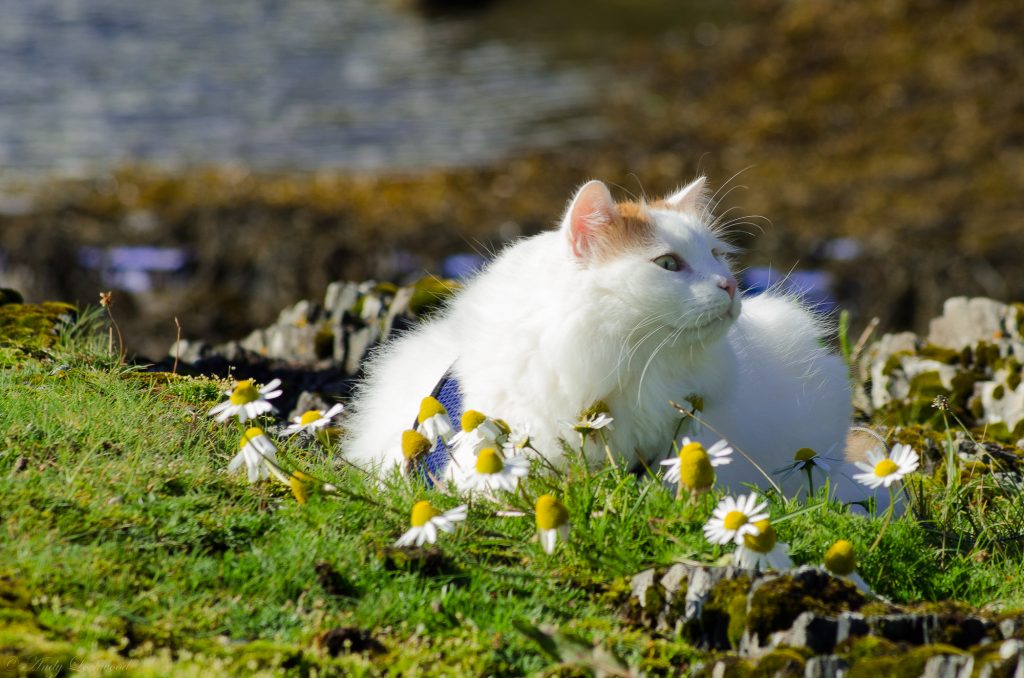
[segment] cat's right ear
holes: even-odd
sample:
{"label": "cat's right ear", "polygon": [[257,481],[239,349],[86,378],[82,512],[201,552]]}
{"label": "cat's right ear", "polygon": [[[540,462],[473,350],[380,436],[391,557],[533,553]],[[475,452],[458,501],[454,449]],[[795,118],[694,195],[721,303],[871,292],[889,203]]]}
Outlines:
{"label": "cat's right ear", "polygon": [[620,222],[619,212],[606,185],[599,180],[592,180],[582,186],[572,200],[563,223],[563,227],[574,255],[581,260],[589,260],[599,253],[609,234]]}

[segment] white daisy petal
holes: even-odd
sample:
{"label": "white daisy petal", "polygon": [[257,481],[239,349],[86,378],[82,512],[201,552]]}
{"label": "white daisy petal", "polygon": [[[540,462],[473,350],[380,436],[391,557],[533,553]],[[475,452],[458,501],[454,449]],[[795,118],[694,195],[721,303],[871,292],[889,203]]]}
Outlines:
{"label": "white daisy petal", "polygon": [[556,530],[552,529],[539,531],[539,538],[544,551],[549,554],[553,553],[557,542],[558,534]]}
{"label": "white daisy petal", "polygon": [[[437,535],[437,528],[434,519],[432,519],[422,526],[423,539],[431,544],[436,543]],[[421,541],[418,545],[422,545]]]}

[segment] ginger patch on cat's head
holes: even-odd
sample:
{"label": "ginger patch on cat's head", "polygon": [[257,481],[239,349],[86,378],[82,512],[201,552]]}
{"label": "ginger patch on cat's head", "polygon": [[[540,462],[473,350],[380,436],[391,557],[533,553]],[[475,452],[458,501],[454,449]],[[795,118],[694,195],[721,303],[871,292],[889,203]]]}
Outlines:
{"label": "ginger patch on cat's head", "polygon": [[653,243],[655,238],[655,226],[643,203],[627,202],[615,203],[605,185],[599,181],[591,181],[580,188],[570,205],[563,224],[572,253],[578,260],[586,262],[601,262],[613,259],[628,251],[645,247]]}

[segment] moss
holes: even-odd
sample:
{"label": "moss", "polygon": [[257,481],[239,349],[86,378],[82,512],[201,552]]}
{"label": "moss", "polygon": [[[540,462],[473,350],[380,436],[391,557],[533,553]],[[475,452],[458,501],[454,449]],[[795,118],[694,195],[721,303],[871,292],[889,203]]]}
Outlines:
{"label": "moss", "polygon": [[696,641],[713,648],[724,649],[736,646],[744,630],[744,620],[741,616],[734,620],[733,614],[746,614],[746,599],[750,586],[750,579],[744,574],[731,579],[723,579],[712,588],[702,609],[700,618],[687,625],[686,634]]}
{"label": "moss", "polygon": [[925,664],[931,657],[939,655],[961,655],[966,653],[956,647],[940,643],[936,643],[907,650],[902,646],[879,636],[863,636],[848,639],[837,646],[834,653],[848,662],[851,668],[846,675],[852,677],[873,678],[880,675],[889,676],[917,676],[921,674]]}
{"label": "moss", "polygon": [[882,375],[889,376],[896,370],[902,368],[902,358],[910,356],[914,354],[909,351],[897,351],[890,355],[885,362],[882,369]]}
{"label": "moss", "polygon": [[992,392],[992,397],[996,400],[1002,400],[1005,395],[1005,387],[1001,384],[995,387]]}
{"label": "moss", "polygon": [[53,345],[58,337],[60,329],[73,322],[77,314],[76,307],[55,301],[29,305],[13,303],[0,305],[0,346],[7,346],[26,351],[32,351],[45,349]]}
{"label": "moss", "polygon": [[30,610],[31,606],[31,595],[19,580],[10,575],[0,575],[0,608],[9,608],[23,610]]}
{"label": "moss", "polygon": [[968,409],[970,413],[975,420],[981,420],[984,416],[984,406],[981,397],[972,397],[969,402]]}
{"label": "moss", "polygon": [[748,628],[761,639],[767,638],[772,632],[789,628],[800,613],[810,611],[819,614],[835,615],[841,612],[859,610],[866,600],[856,587],[845,579],[834,577],[822,571],[811,570],[801,573],[799,578],[791,574],[785,574],[761,584],[752,594],[748,614]]}
{"label": "moss", "polygon": [[956,364],[960,358],[960,353],[954,350],[939,346],[929,343],[922,347],[917,354],[921,357],[926,358],[949,365]]}
{"label": "moss", "polygon": [[314,337],[313,343],[314,347],[314,353],[318,359],[323,360],[333,356],[334,349],[335,335],[332,329],[329,325],[325,324],[319,328]]}
{"label": "moss", "polygon": [[878,636],[867,635],[863,636],[851,636],[837,645],[834,650],[835,654],[847,660],[850,664],[854,664],[863,659],[889,655],[896,653],[899,646],[893,642]]}
{"label": "moss", "polygon": [[911,395],[919,396],[923,398],[930,399],[940,395],[948,397],[951,393],[944,385],[938,372],[936,371],[927,371],[914,376],[909,383],[909,387]]}
{"label": "moss", "polygon": [[462,574],[461,569],[438,548],[400,548],[386,547],[377,552],[377,557],[386,570],[409,572],[416,572],[425,576],[449,576]]}
{"label": "moss", "polygon": [[779,676],[803,676],[807,658],[800,652],[793,648],[785,647],[780,647],[763,656],[750,674],[751,677],[768,678]]}
{"label": "moss", "polygon": [[24,301],[23,296],[16,290],[9,288],[0,288],[0,306],[11,304],[22,304]]}
{"label": "moss", "polygon": [[984,368],[994,368],[998,366],[997,364],[1000,359],[1000,351],[998,345],[988,342],[982,341],[977,343],[974,350],[977,366]]}
{"label": "moss", "polygon": [[460,287],[456,281],[428,276],[420,279],[413,286],[412,296],[409,301],[409,309],[412,314],[418,317],[423,317],[435,310]]}
{"label": "moss", "polygon": [[1021,372],[1014,372],[1007,376],[1006,385],[1010,389],[1016,391],[1022,380]]}
{"label": "moss", "polygon": [[373,289],[373,293],[380,296],[394,296],[398,290],[398,286],[390,282],[379,282]]}

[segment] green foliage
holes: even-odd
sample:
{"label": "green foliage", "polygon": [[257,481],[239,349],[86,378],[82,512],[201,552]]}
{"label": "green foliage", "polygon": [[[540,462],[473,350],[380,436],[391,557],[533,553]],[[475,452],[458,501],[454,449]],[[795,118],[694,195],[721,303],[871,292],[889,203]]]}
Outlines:
{"label": "green foliage", "polygon": [[[495,502],[474,497],[464,527],[424,550],[395,550],[391,546],[407,527],[411,504],[425,498],[443,510],[464,501],[444,488],[428,490],[396,476],[382,484],[345,465],[338,466],[296,438],[279,441],[281,464],[338,486],[336,495],[314,494],[304,506],[296,503],[288,488],[271,481],[250,485],[243,476],[225,473],[243,426],[215,424],[206,414],[226,386],[215,380],[133,370],[119,365],[94,319],[68,328],[42,353],[20,356],[0,371],[0,483],[7,539],[0,541],[0,661],[122,666],[131,675],[338,672],[360,674],[522,675],[553,667],[562,674],[619,665],[657,673],[686,672],[701,654],[682,637],[668,637],[620,616],[631,574],[682,559],[711,563],[725,554],[704,540],[701,529],[720,497],[714,492],[681,501],[658,480],[610,466],[593,469],[576,462],[561,474],[534,473],[520,493]],[[928,480],[916,491],[915,512],[893,521],[873,551],[881,521],[856,515],[818,496],[796,503],[773,501],[770,512],[796,563],[819,563],[827,547],[841,536],[856,544],[861,575],[877,590],[897,602],[958,598],[976,604],[1002,598],[1008,605],[1023,605],[1019,541],[1014,548],[1011,506],[1020,511],[1020,492],[968,480],[953,487]],[[742,586],[723,585],[706,605],[705,620],[734,645],[749,625],[774,617],[762,605],[746,610]],[[536,541],[532,502],[546,492],[566,503],[572,524],[571,540],[548,556]],[[345,650],[318,639],[339,628],[354,629],[374,641]],[[978,520],[968,544],[952,541]],[[495,515],[508,508],[524,512],[520,519]],[[797,657],[781,653],[778,661],[798,665]]]}

